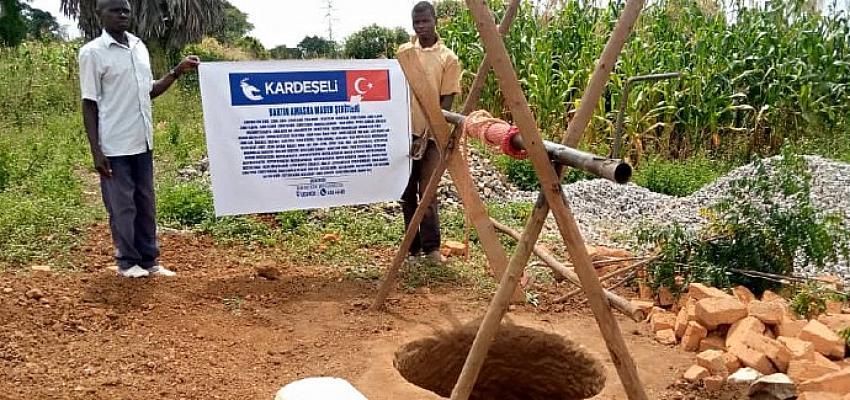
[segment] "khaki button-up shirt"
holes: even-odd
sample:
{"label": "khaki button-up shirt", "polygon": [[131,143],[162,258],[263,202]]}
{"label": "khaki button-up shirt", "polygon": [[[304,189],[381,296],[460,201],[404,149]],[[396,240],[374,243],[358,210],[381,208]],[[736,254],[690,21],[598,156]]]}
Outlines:
{"label": "khaki button-up shirt", "polygon": [[[454,52],[443,44],[441,39],[431,47],[425,48],[421,47],[418,38],[414,36],[410,43],[406,43],[399,47],[399,51],[410,48],[414,49],[425,72],[423,79],[442,95],[459,94],[461,90],[461,77],[462,69],[458,58]],[[420,104],[414,96],[412,100],[412,109],[411,113],[413,134],[419,136],[427,130],[428,124]]]}

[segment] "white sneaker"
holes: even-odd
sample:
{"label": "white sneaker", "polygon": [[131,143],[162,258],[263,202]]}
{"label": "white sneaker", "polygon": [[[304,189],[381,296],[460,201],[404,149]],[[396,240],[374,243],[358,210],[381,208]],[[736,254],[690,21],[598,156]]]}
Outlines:
{"label": "white sneaker", "polygon": [[140,278],[149,276],[149,272],[137,265],[135,265],[128,269],[121,269],[119,268],[117,272],[119,276],[130,278]]}
{"label": "white sneaker", "polygon": [[150,275],[157,276],[171,277],[176,276],[176,273],[160,265],[157,265],[153,267],[147,270],[147,271]]}

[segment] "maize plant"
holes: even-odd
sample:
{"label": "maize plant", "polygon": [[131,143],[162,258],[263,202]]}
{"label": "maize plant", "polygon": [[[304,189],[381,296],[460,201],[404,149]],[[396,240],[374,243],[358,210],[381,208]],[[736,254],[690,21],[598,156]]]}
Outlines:
{"label": "maize plant", "polygon": [[[832,138],[850,140],[850,29],[846,13],[838,12],[825,16],[813,11],[800,0],[776,0],[761,8],[728,7],[712,0],[661,0],[648,4],[627,43],[585,136],[585,145],[594,149],[607,148],[612,141],[623,85],[630,76],[681,71],[681,79],[634,86],[626,108],[623,145],[632,161],[637,163],[647,153],[680,160],[700,151],[728,157],[775,154],[784,141]],[[525,0],[505,42],[540,128],[551,140],[560,137],[579,102],[598,58],[621,12],[624,2],[612,2],[603,7],[576,0],[564,0],[544,11]],[[447,45],[456,51],[468,71],[463,83],[468,87],[484,54],[470,13],[451,0],[438,3],[439,31]],[[505,118],[510,118],[495,80],[490,77],[479,106]],[[504,14],[504,1],[489,1],[498,19]]]}

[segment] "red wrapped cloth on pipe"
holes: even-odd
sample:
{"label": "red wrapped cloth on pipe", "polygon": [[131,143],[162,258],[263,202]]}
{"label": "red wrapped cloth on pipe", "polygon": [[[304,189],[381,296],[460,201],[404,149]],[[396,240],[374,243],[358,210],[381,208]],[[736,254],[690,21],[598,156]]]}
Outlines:
{"label": "red wrapped cloth on pipe", "polygon": [[465,118],[463,127],[465,135],[480,140],[488,146],[499,151],[504,154],[516,159],[525,159],[527,156],[527,150],[512,146],[512,138],[519,133],[519,129],[503,120],[493,117],[486,111],[480,110],[471,113]]}

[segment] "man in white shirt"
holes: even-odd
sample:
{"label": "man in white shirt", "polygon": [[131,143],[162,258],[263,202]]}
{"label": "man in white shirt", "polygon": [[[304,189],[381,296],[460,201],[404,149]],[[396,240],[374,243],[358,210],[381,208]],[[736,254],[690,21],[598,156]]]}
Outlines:
{"label": "man in white shirt", "polygon": [[81,48],[79,56],[83,119],[96,169],[100,175],[102,196],[109,218],[119,275],[132,278],[154,275],[171,276],[176,274],[157,263],[159,252],[156,238],[155,197],[154,193],[152,152],[153,146],[153,126],[151,100],[165,92],[181,74],[198,68],[199,59],[190,55],[160,80],[153,81],[148,51],[140,39],[128,32],[131,10],[128,0],[97,0],[96,11],[103,28],[103,34]]}

